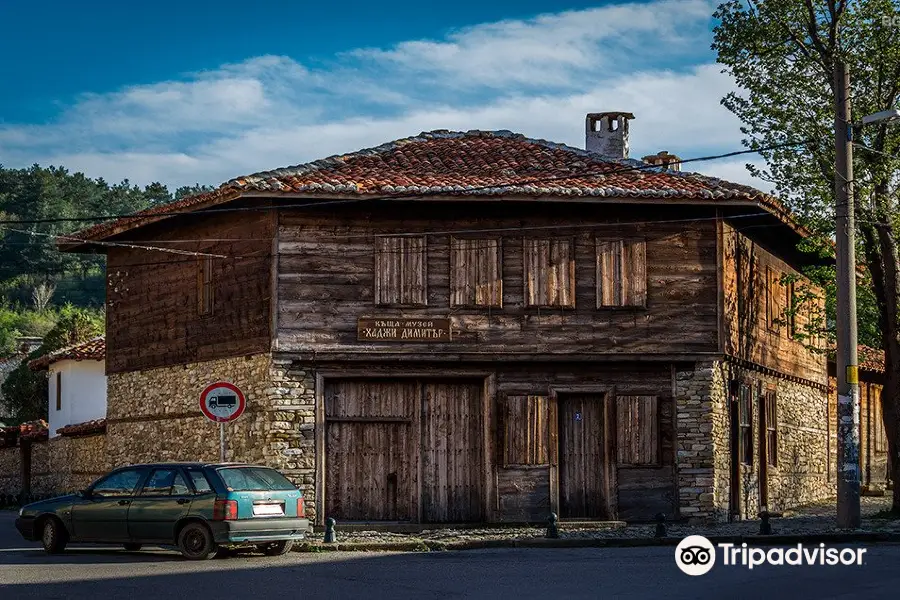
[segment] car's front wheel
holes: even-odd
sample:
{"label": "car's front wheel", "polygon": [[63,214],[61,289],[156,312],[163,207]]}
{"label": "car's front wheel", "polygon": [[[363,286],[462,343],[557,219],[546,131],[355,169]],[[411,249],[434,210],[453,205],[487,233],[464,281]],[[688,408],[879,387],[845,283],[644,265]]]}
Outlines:
{"label": "car's front wheel", "polygon": [[180,531],[177,542],[179,549],[184,557],[191,560],[204,560],[213,558],[216,554],[217,546],[209,529],[204,524],[193,522],[195,523],[189,523]]}
{"label": "car's front wheel", "polygon": [[286,540],[284,541],[272,542],[260,545],[260,549],[266,556],[280,556],[288,553],[291,549],[293,545],[293,540]]}
{"label": "car's front wheel", "polygon": [[43,547],[46,553],[51,554],[57,554],[63,552],[67,543],[67,534],[62,523],[55,518],[50,517],[43,521],[41,532],[41,539]]}
{"label": "car's front wheel", "polygon": [[136,543],[125,543],[123,548],[127,551],[133,552],[141,550],[142,546],[142,544]]}

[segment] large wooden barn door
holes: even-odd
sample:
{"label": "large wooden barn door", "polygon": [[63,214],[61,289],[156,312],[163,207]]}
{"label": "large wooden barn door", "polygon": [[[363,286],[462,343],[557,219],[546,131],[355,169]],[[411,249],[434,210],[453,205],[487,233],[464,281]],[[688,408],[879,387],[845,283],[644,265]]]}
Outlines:
{"label": "large wooden barn door", "polygon": [[609,519],[611,494],[611,458],[609,448],[609,424],[606,414],[607,398],[605,394],[559,395],[558,422],[559,456],[559,501],[560,519]]}
{"label": "large wooden barn door", "polygon": [[421,456],[422,464],[422,522],[470,522],[483,520],[483,387],[481,383],[443,382],[423,382],[423,391]]}
{"label": "large wooden barn door", "polygon": [[326,451],[325,499],[328,516],[345,521],[406,521],[416,519],[417,475],[415,465],[416,445],[412,430],[421,390],[417,381],[339,380],[327,382],[325,393]]}

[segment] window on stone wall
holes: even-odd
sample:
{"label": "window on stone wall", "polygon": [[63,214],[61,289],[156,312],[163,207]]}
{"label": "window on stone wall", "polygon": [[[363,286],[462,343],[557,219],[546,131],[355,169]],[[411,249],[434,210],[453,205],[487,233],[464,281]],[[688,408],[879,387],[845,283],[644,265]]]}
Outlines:
{"label": "window on stone wall", "polygon": [[777,466],[777,403],[775,390],[767,390],[764,397],[765,404],[766,442],[767,463],[772,466]]}
{"label": "window on stone wall", "polygon": [[749,465],[753,464],[752,404],[752,391],[750,385],[746,383],[741,383],[739,387],[739,444],[740,460],[742,464]]}
{"label": "window on stone wall", "polygon": [[61,390],[62,383],[61,372],[56,372],[55,389],[55,402],[57,411],[61,410],[61,401],[62,397]]}

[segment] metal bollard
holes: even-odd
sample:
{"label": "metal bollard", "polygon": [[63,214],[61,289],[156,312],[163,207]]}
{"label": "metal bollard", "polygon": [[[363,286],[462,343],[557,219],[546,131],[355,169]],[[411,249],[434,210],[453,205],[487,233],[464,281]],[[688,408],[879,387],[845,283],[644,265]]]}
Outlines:
{"label": "metal bollard", "polygon": [[772,535],[772,528],[770,522],[770,515],[767,509],[764,507],[762,511],[758,514],[761,519],[760,530],[760,535]]}
{"label": "metal bollard", "polygon": [[665,523],[666,517],[664,513],[658,513],[655,518],[657,523],[656,526],[655,537],[661,538],[667,536],[667,532]]}
{"label": "metal bollard", "polygon": [[335,543],[335,527],[336,523],[335,519],[331,518],[326,518],[326,526],[323,543]]}
{"label": "metal bollard", "polygon": [[558,521],[558,517],[556,513],[550,513],[548,520],[548,524],[546,533],[545,537],[548,538],[555,539],[559,538]]}

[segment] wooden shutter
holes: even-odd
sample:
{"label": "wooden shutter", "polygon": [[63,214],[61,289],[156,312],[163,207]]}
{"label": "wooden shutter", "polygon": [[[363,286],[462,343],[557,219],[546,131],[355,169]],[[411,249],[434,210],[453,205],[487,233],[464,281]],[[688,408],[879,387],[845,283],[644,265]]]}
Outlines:
{"label": "wooden shutter", "polygon": [[377,237],[376,242],[375,272],[375,304],[380,305],[426,305],[426,245],[424,237]]}
{"label": "wooden shutter", "polygon": [[785,316],[785,307],[787,295],[787,291],[781,280],[782,275],[775,269],[767,266],[767,280],[766,284],[767,304],[767,320],[769,328],[773,331],[781,331],[780,322],[784,320]]}
{"label": "wooden shutter", "polygon": [[613,241],[597,240],[596,258],[597,262],[597,308],[622,305],[622,264],[621,260],[622,250],[622,244],[621,240]]}
{"label": "wooden shutter", "polygon": [[198,283],[198,313],[202,316],[207,316],[213,313],[213,257],[208,256],[201,258],[199,262]]}
{"label": "wooden shutter", "polygon": [[618,464],[623,465],[646,466],[655,466],[659,464],[658,400],[656,396],[619,396],[616,401]]}
{"label": "wooden shutter", "polygon": [[57,411],[61,410],[62,398],[61,390],[62,385],[62,381],[61,372],[57,370],[56,375],[55,403]]}
{"label": "wooden shutter", "polygon": [[575,307],[575,265],[573,239],[525,239],[524,246],[525,299],[528,306],[560,307]]}
{"label": "wooden shutter", "polygon": [[647,294],[646,241],[636,239],[614,240],[604,240],[598,239],[596,243],[597,293],[597,307],[635,306],[640,307],[646,306]]}
{"label": "wooden shutter", "polygon": [[642,240],[624,240],[623,245],[623,265],[622,269],[623,305],[641,307],[646,306],[647,286],[646,259],[646,243]]}
{"label": "wooden shutter", "polygon": [[766,442],[767,464],[777,467],[777,456],[778,452],[777,439],[777,417],[777,396],[775,390],[767,390],[764,396],[765,407],[766,437]]}
{"label": "wooden shutter", "polygon": [[502,306],[502,290],[501,247],[499,239],[466,239],[452,238],[451,243],[451,291],[450,298],[451,306],[489,306],[498,307]]}
{"label": "wooden shutter", "polygon": [[544,465],[549,463],[550,422],[549,417],[549,399],[545,396],[523,395],[513,395],[506,397],[504,437],[504,466],[535,465]]}

